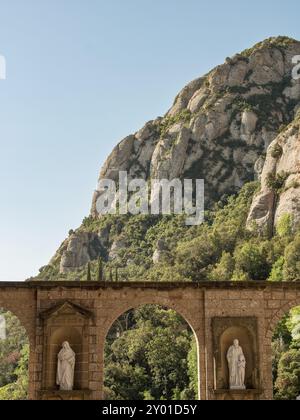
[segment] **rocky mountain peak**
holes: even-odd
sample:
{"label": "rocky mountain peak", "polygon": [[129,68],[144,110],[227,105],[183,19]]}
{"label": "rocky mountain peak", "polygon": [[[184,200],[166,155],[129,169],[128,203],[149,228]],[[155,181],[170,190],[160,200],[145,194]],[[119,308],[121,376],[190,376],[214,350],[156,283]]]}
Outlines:
{"label": "rocky mountain peak", "polygon": [[[284,37],[269,39],[231,58],[227,58],[225,63],[213,69],[210,73],[191,82],[177,95],[173,105],[164,117],[149,122],[138,132],[125,138],[114,149],[101,169],[100,179],[106,178],[117,180],[119,171],[127,171],[130,178],[159,179],[190,178],[205,179],[206,191],[206,208],[225,195],[236,193],[244,183],[259,176],[263,166],[262,158],[282,126],[290,123],[294,118],[299,105],[300,95],[300,84],[292,79],[293,57],[300,54],[300,42]],[[99,191],[95,191],[92,204],[91,215],[97,217],[96,203],[99,196]]]}
{"label": "rocky mountain peak", "polygon": [[[226,201],[226,197],[238,192],[244,184],[255,179],[261,179],[261,191],[254,197],[247,223],[249,229],[255,226],[272,231],[282,216],[289,212],[295,224],[300,220],[300,206],[299,143],[300,139],[299,130],[300,82],[291,76],[294,66],[293,57],[300,55],[300,42],[286,37],[279,37],[266,40],[245,51],[230,58],[207,74],[193,81],[181,90],[170,109],[164,116],[148,122],[137,132],[124,138],[113,150],[101,169],[99,179],[110,179],[118,181],[119,171],[127,171],[129,178],[156,179],[205,179],[205,206],[208,210],[215,202]],[[100,255],[108,261],[113,261],[126,247],[128,235],[134,236],[135,227],[130,226],[130,218],[124,222],[107,220],[103,222],[95,207],[101,191],[95,191],[90,216],[78,230],[70,232],[69,238],[65,240],[48,266],[42,269],[39,277],[54,278],[83,269],[88,262],[97,260]],[[151,263],[155,265],[171,255],[163,248],[156,237],[157,246],[150,250]],[[151,228],[146,219],[142,229]],[[128,257],[127,265],[135,256]]]}

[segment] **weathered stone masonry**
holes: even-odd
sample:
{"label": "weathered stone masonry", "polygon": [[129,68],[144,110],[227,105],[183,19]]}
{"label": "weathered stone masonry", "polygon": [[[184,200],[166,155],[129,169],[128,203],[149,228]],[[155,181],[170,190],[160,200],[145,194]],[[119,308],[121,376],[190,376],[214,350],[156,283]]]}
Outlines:
{"label": "weathered stone masonry", "polygon": [[[282,317],[292,308],[300,305],[300,283],[284,283],[248,282],[234,283],[223,282],[213,283],[126,283],[49,282],[7,283],[0,283],[0,307],[13,312],[20,320],[27,331],[30,343],[29,382],[30,399],[101,399],[103,395],[104,344],[107,333],[116,319],[128,310],[146,304],[158,304],[175,310],[188,322],[195,334],[198,343],[199,381],[199,398],[203,400],[212,399],[273,399],[271,342],[274,329]],[[227,374],[224,358],[228,345],[233,338],[239,338],[244,348],[248,360],[247,369],[247,391],[228,391]],[[75,391],[67,393],[59,392],[55,384],[56,357],[61,343],[66,339],[70,341],[77,355],[75,378]]]}

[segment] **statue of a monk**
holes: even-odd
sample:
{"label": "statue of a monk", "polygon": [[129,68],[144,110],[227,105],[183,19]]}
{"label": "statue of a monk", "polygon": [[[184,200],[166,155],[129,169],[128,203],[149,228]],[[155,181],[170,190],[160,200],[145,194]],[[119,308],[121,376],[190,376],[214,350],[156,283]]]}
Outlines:
{"label": "statue of a monk", "polygon": [[60,390],[65,391],[72,391],[74,386],[74,381],[75,359],[75,354],[67,341],[63,343],[62,348],[58,355],[57,376],[57,384],[60,388]]}
{"label": "statue of a monk", "polygon": [[246,389],[245,383],[246,360],[242,348],[239,344],[239,340],[235,339],[232,345],[229,349],[227,354],[227,358],[229,369],[229,381],[230,389],[235,390],[242,390]]}

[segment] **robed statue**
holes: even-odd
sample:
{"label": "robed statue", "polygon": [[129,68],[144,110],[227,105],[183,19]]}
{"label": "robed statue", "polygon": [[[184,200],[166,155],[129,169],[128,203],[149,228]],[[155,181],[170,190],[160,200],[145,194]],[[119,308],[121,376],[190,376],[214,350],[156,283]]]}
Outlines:
{"label": "robed statue", "polygon": [[75,359],[75,352],[71,348],[67,341],[63,343],[62,348],[58,355],[57,378],[56,382],[59,387],[61,391],[72,391],[74,386],[74,381]]}
{"label": "robed statue", "polygon": [[239,344],[239,340],[235,339],[232,345],[229,349],[227,353],[227,358],[229,370],[229,384],[231,390],[246,390],[245,383],[246,361],[242,347]]}

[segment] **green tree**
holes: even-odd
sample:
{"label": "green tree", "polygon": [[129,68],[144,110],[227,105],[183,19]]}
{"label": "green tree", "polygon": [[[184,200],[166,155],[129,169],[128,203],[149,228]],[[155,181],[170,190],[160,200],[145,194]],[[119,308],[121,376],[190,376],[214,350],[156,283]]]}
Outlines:
{"label": "green tree", "polygon": [[276,229],[279,236],[282,237],[290,236],[292,233],[293,220],[291,215],[289,214],[284,214],[280,219],[277,224]]}
{"label": "green tree", "polygon": [[192,341],[191,347],[188,356],[188,365],[189,387],[189,392],[187,393],[188,399],[197,399],[198,395],[198,362],[197,345],[195,337]]}
{"label": "green tree", "polygon": [[[121,325],[117,324],[113,326],[108,336],[105,348],[105,387],[110,390],[107,395],[112,395],[118,399],[165,399],[170,400],[178,397],[190,390],[189,396],[195,398],[189,376],[188,359],[193,337],[192,331],[182,318],[173,311],[150,305],[146,305],[129,313],[129,317],[120,318]],[[123,379],[130,374],[131,379]]]}
{"label": "green tree", "polygon": [[91,272],[91,266],[90,261],[87,265],[87,280],[89,283],[92,279]]}
{"label": "green tree", "polygon": [[28,367],[29,347],[28,338],[25,330],[20,323],[18,319],[12,313],[0,310],[0,314],[5,317],[6,325],[6,340],[0,340],[0,400],[18,400],[27,398],[28,386]]}
{"label": "green tree", "polygon": [[298,234],[292,242],[286,247],[285,252],[285,261],[283,269],[283,276],[285,281],[296,281],[300,279],[300,234]]}
{"label": "green tree", "polygon": [[287,320],[286,324],[294,342],[299,342],[300,340],[300,307],[295,307],[290,311],[290,315]]}
{"label": "green tree", "polygon": [[284,273],[283,273],[285,261],[285,259],[282,255],[274,264],[271,271],[270,275],[269,280],[270,281],[274,282],[283,281],[284,277]]}
{"label": "green tree", "polygon": [[283,354],[280,359],[278,367],[278,376],[275,385],[276,395],[276,399],[287,400],[295,400],[299,396],[300,392],[300,348],[292,348]]}
{"label": "green tree", "polygon": [[300,307],[295,307],[281,320],[276,329],[273,338],[272,349],[274,388],[275,398],[281,400],[294,400],[300,393]]}
{"label": "green tree", "polygon": [[258,242],[255,240],[245,242],[242,246],[237,248],[235,252],[236,269],[241,271],[247,273],[252,280],[265,280],[269,275],[271,268],[268,261],[268,251],[267,246],[270,245],[266,242]]}
{"label": "green tree", "polygon": [[103,266],[103,262],[101,257],[99,257],[98,262],[97,277],[97,281],[101,282],[104,281]]}
{"label": "green tree", "polygon": [[232,280],[232,278],[235,266],[235,261],[231,254],[225,251],[224,251],[221,258],[219,262],[213,269],[209,275],[209,279],[213,281],[228,281]]}

